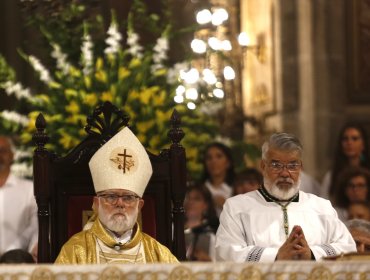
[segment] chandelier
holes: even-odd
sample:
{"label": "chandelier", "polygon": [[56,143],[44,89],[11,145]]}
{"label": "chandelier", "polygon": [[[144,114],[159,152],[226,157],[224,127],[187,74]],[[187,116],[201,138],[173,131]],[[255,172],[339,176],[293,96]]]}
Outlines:
{"label": "chandelier", "polygon": [[175,102],[180,103],[186,102],[189,109],[195,109],[197,105],[202,104],[208,101],[222,101],[225,96],[225,83],[230,82],[235,79],[236,74],[229,53],[233,49],[232,44],[228,37],[228,30],[227,23],[229,15],[226,9],[221,7],[212,7],[209,9],[201,9],[197,11],[195,17],[198,27],[194,33],[194,37],[190,44],[191,49],[193,53],[193,58],[187,68],[182,69],[180,72],[181,85],[176,90]]}
{"label": "chandelier", "polygon": [[[252,46],[251,41],[246,33],[242,32],[237,36],[237,31],[240,27],[231,26],[230,20],[232,19],[225,5],[223,7],[219,2],[207,8],[198,9],[195,13],[195,18],[197,27],[190,45],[193,54],[193,58],[188,66],[183,68],[180,72],[181,85],[176,90],[175,102],[180,103],[186,102],[189,109],[194,109],[199,105],[210,103],[222,103],[224,99],[238,91],[241,96],[241,81],[236,77],[240,75],[241,67],[245,66],[243,61],[246,56],[247,51],[254,53],[259,61],[263,63],[264,55],[263,48],[258,44]],[[241,97],[235,97],[233,103],[237,102],[237,106],[241,106]],[[231,16],[239,16],[235,14]]]}

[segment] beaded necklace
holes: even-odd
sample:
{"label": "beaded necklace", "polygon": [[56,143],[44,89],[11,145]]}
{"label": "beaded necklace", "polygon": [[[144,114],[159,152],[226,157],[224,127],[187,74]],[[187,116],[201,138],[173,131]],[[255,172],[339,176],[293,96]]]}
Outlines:
{"label": "beaded necklace", "polygon": [[293,197],[288,200],[283,204],[283,203],[279,201],[275,198],[268,194],[266,190],[263,187],[259,189],[262,195],[280,206],[283,212],[284,224],[284,229],[286,237],[287,239],[289,235],[289,224],[287,210],[287,206],[298,197],[299,192],[296,193]]}

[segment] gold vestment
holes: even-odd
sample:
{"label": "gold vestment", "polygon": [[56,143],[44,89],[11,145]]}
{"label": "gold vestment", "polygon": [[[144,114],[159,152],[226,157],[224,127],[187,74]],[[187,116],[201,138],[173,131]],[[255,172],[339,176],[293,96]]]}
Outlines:
{"label": "gold vestment", "polygon": [[[99,263],[101,259],[105,259],[106,263],[111,262],[105,255],[107,254],[112,255],[112,253],[103,253],[102,246],[98,244],[100,243],[104,244],[104,248],[108,248],[118,256],[115,262],[128,263],[142,262],[151,263],[157,262],[166,263],[177,263],[178,261],[168,248],[161,244],[150,236],[142,232],[138,224],[134,227],[136,228],[133,238],[127,243],[120,245],[114,239],[106,230],[102,225],[98,219],[96,219],[91,228],[80,232],[72,236],[63,246],[55,262],[58,264],[92,264]],[[125,252],[134,251],[132,250],[137,246],[136,256],[131,254],[125,262]],[[144,253],[137,259],[140,250]]]}

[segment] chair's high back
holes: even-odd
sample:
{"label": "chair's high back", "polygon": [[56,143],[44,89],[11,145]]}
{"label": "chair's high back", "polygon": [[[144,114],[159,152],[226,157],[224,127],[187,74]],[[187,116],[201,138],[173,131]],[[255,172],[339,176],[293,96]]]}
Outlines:
{"label": "chair's high back", "polygon": [[[88,163],[94,153],[124,126],[128,126],[129,118],[108,101],[96,108],[92,116],[88,117],[86,129],[88,136],[66,156],[59,157],[44,147],[49,137],[45,134],[46,123],[42,113],[37,117],[36,124],[37,130],[33,137],[36,147],[33,160],[34,168],[34,191],[38,207],[39,227],[38,262],[43,263],[53,262],[57,256],[63,244],[75,233],[81,230],[83,223],[91,213],[92,199],[95,194]],[[180,128],[180,118],[175,110],[170,120],[171,126],[168,133],[171,143],[170,148],[163,151],[158,155],[148,153],[153,167],[153,174],[145,191],[144,196],[145,203],[140,216],[143,231],[154,237],[164,245],[168,247],[179,260],[185,260],[184,223],[184,214],[183,203],[186,185],[186,169],[185,150],[179,143],[185,134]]]}

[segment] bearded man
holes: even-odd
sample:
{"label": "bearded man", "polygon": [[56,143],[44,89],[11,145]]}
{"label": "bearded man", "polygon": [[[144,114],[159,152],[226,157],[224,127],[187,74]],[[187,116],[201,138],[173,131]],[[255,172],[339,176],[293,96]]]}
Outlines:
{"label": "bearded man", "polygon": [[152,174],[152,167],[147,152],[129,128],[125,127],[98,150],[90,160],[89,166],[96,194],[93,207],[97,214],[91,225],[86,229],[72,236],[62,248],[55,263],[70,264],[109,263],[150,263],[155,262],[174,263],[178,261],[174,255],[164,246],[148,235],[142,232],[137,222],[138,213],[144,204],[142,196]]}
{"label": "bearded man", "polygon": [[302,146],[297,138],[293,135],[285,133],[275,133],[262,145],[262,156],[261,167],[264,178],[264,185],[257,190],[229,198],[224,205],[220,218],[220,224],[216,236],[216,260],[241,262],[252,261],[300,260],[319,260],[324,257],[356,251],[356,245],[345,225],[339,220],[336,212],[329,201],[311,194],[299,190],[300,182],[300,173],[302,169]]}

